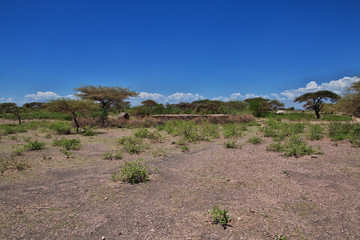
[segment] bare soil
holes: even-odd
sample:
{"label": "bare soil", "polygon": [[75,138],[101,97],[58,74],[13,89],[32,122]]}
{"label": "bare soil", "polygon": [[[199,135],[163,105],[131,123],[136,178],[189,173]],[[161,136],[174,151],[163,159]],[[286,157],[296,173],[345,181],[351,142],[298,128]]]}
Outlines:
{"label": "bare soil", "polygon": [[[3,136],[0,141],[0,156],[6,156],[13,150],[12,146],[25,144],[23,137],[31,136],[47,143],[45,150],[27,152],[20,158],[27,159],[29,167],[22,171],[8,170],[0,177],[0,239],[103,239],[186,239],[277,239],[282,235],[290,239],[360,239],[360,148],[354,148],[346,141],[335,144],[328,139],[307,142],[314,147],[320,146],[324,154],[297,158],[291,157],[283,157],[280,153],[266,151],[266,146],[271,143],[271,138],[264,138],[265,143],[254,145],[245,141],[255,133],[249,132],[237,141],[243,145],[242,149],[225,149],[222,144],[227,140],[222,138],[209,142],[202,142],[190,145],[190,153],[182,153],[172,142],[175,138],[162,133],[166,137],[162,143],[152,143],[150,148],[138,155],[124,154],[122,160],[104,160],[100,157],[107,152],[117,150],[116,138],[129,135],[135,130],[121,129],[100,129],[101,134],[91,137],[75,135],[65,137],[81,139],[83,147],[75,151],[72,158],[67,158],[59,151],[60,147],[50,146],[55,136],[50,139],[45,138],[46,133],[35,131],[13,135]],[[140,157],[147,161],[153,170],[149,182],[134,185],[110,181],[111,175],[118,170],[120,163]],[[230,211],[231,224],[225,229],[220,225],[212,224],[210,216],[206,214],[215,205]],[[158,149],[165,151],[168,156],[158,156],[152,152]]]}

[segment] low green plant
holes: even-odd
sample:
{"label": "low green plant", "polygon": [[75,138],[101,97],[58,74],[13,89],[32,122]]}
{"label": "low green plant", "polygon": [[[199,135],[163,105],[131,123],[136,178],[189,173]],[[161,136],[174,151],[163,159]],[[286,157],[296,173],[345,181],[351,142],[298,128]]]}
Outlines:
{"label": "low green plant", "polygon": [[96,128],[86,127],[85,126],[84,131],[82,134],[84,136],[94,136],[98,134],[98,133],[94,131],[95,129]]}
{"label": "low green plant", "polygon": [[51,133],[47,133],[45,136],[46,139],[48,139],[52,138],[52,134]]}
{"label": "low green plant", "polygon": [[129,136],[127,137],[123,137],[118,140],[118,143],[122,146],[125,151],[131,154],[137,154],[144,150],[147,147],[145,146],[147,145],[143,144],[143,140],[134,136]]}
{"label": "low green plant", "polygon": [[5,171],[10,169],[19,170],[23,170],[27,167],[29,166],[26,159],[12,157],[0,157],[0,170],[1,174]]}
{"label": "low green plant", "polygon": [[183,152],[189,152],[190,151],[190,147],[187,145],[181,145],[180,147],[180,151]]}
{"label": "low green plant", "polygon": [[353,128],[353,124],[352,124],[348,122],[344,123],[338,122],[331,122],[328,126],[328,134],[331,140],[334,141],[344,140],[349,138],[349,134],[352,128]]}
{"label": "low green plant", "polygon": [[287,178],[290,174],[290,171],[288,170],[282,170],[282,172]]}
{"label": "low green plant", "polygon": [[360,124],[355,124],[357,125],[354,125],[352,129],[350,131],[349,135],[349,139],[352,145],[352,147],[360,147]]}
{"label": "low green plant", "polygon": [[44,149],[45,147],[45,143],[43,142],[39,142],[38,140],[34,140],[34,141],[29,140],[28,143],[29,144],[24,145],[24,148],[30,151],[39,150]]}
{"label": "low green plant", "polygon": [[11,155],[14,156],[22,156],[24,153],[26,149],[23,147],[18,147],[13,150]]}
{"label": "low green plant", "polygon": [[323,130],[324,130],[320,125],[316,124],[312,125],[311,125],[309,130],[309,134],[308,138],[311,140],[320,140],[324,137],[323,134]]}
{"label": "low green plant", "polygon": [[111,176],[112,181],[122,181],[127,182],[133,184],[149,181],[149,175],[150,173],[149,166],[140,158],[134,161],[126,162],[120,165],[120,171],[116,173],[115,173]]}
{"label": "low green plant", "polygon": [[65,148],[60,149],[60,153],[61,152],[66,155],[67,158],[70,158],[73,153],[73,152],[69,150],[64,147]]}
{"label": "low green plant", "polygon": [[292,156],[299,157],[305,155],[318,154],[322,154],[322,153],[319,148],[318,152],[312,148],[312,146],[306,144],[306,142],[296,135],[293,135],[287,142],[283,144],[280,142],[275,142],[271,144],[267,147],[267,150],[270,151],[283,152],[285,157],[286,156]]}
{"label": "low green plant", "polygon": [[259,144],[263,143],[264,140],[258,137],[252,137],[254,138],[250,138],[246,141],[253,144]]}
{"label": "low green plant", "polygon": [[154,141],[162,140],[161,139],[162,137],[160,133],[157,131],[152,132],[145,128],[143,128],[134,133],[134,136],[138,138],[145,138],[150,139]]}
{"label": "low green plant", "polygon": [[159,148],[155,149],[152,153],[152,155],[155,157],[159,157],[163,156],[163,157],[167,156],[167,152],[162,148]]}
{"label": "low green plant", "polygon": [[52,144],[54,145],[52,146],[60,146],[64,147],[65,150],[77,150],[81,148],[81,143],[80,139],[67,139],[63,138],[61,139],[55,139]]}
{"label": "low green plant", "polygon": [[229,215],[229,211],[228,211],[224,209],[223,210],[219,208],[219,207],[215,205],[212,210],[207,213],[210,214],[212,219],[212,222],[215,224],[221,224],[224,229],[229,226],[229,224],[231,221],[231,219]]}
{"label": "low green plant", "polygon": [[70,134],[71,130],[71,127],[69,123],[67,122],[57,122],[50,124],[49,128],[54,131],[55,131],[55,133],[59,135]]}
{"label": "low green plant", "polygon": [[123,158],[122,153],[121,151],[116,151],[113,156],[114,158],[118,160]]}
{"label": "low green plant", "polygon": [[111,152],[107,152],[103,154],[102,157],[103,160],[113,160],[113,154]]}
{"label": "low green plant", "polygon": [[226,142],[222,145],[226,148],[242,148],[241,144],[238,144],[235,140],[231,140]]}
{"label": "low green plant", "polygon": [[223,125],[223,134],[224,138],[237,138],[242,136],[242,134],[241,127],[238,125],[233,123],[230,123]]}

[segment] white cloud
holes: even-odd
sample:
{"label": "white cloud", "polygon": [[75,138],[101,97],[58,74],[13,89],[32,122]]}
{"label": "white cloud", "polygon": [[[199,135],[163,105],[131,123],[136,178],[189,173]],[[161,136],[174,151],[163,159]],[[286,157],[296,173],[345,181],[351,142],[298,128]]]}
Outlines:
{"label": "white cloud", "polygon": [[77,97],[73,95],[61,96],[54,92],[50,91],[44,92],[39,91],[35,94],[29,94],[25,95],[26,101],[44,101],[61,98],[67,98],[74,99]]}
{"label": "white cloud", "polygon": [[326,90],[331,91],[340,95],[343,95],[353,82],[359,81],[360,79],[359,77],[345,77],[343,78],[338,80],[334,80],[327,83],[323,83],[319,85],[314,81],[310,81],[305,87],[303,87],[296,89],[286,90],[280,93],[280,95],[284,96],[287,100],[292,100],[301,95],[308,92],[313,92],[317,91]]}
{"label": "white cloud", "polygon": [[142,101],[150,99],[163,104],[169,103],[173,104],[181,102],[190,102],[203,99],[205,98],[197,93],[196,94],[188,93],[180,93],[178,92],[167,96],[157,93],[140,92],[138,96],[139,97],[132,97],[129,99],[133,107],[141,104]]}
{"label": "white cloud", "polygon": [[9,97],[10,98],[0,97],[0,103],[1,103],[15,102],[15,100],[13,98]]}

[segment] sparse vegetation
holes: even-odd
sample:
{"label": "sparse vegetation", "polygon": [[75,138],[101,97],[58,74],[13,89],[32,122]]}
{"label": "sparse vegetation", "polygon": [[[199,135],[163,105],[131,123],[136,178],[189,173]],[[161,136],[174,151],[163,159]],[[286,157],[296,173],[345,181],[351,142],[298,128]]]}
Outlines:
{"label": "sparse vegetation", "polygon": [[52,144],[55,146],[61,146],[65,148],[63,149],[70,150],[77,150],[81,148],[81,141],[78,139],[67,139],[63,138],[61,139],[55,139]]}
{"label": "sparse vegetation", "polygon": [[150,175],[149,166],[140,158],[136,160],[131,162],[126,162],[121,165],[120,166],[120,170],[118,173],[114,173],[112,176],[112,181],[122,181],[127,182],[133,184],[149,181],[149,173]]}
{"label": "sparse vegetation", "polygon": [[70,134],[71,130],[71,127],[69,123],[67,122],[56,122],[51,124],[50,124],[49,128],[55,132],[56,134],[61,135]]}
{"label": "sparse vegetation", "polygon": [[263,143],[264,140],[258,137],[252,137],[254,138],[250,138],[246,141],[253,144],[259,144]]}
{"label": "sparse vegetation", "polygon": [[231,140],[226,142],[222,145],[226,148],[236,148],[241,149],[242,147],[242,145],[237,143],[235,140]]}
{"label": "sparse vegetation", "polygon": [[30,151],[35,151],[40,150],[45,148],[45,143],[43,142],[39,142],[38,140],[34,140],[34,141],[29,140],[28,142],[29,143],[25,145],[24,148]]}
{"label": "sparse vegetation", "polygon": [[229,226],[229,224],[231,221],[231,219],[229,215],[229,211],[228,211],[225,209],[221,209],[217,206],[215,205],[212,210],[207,213],[210,214],[212,219],[212,222],[215,224],[221,224],[224,229]]}
{"label": "sparse vegetation", "polygon": [[129,136],[127,137],[123,137],[118,140],[118,143],[123,147],[124,151],[125,151],[131,154],[137,154],[144,150],[147,147],[144,143],[143,145],[143,140],[134,136]]}

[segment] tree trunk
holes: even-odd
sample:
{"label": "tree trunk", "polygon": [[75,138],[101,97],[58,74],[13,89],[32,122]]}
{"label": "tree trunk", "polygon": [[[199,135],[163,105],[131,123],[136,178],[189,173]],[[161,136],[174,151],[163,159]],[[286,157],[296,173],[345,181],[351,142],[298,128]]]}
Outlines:
{"label": "tree trunk", "polygon": [[317,119],[320,119],[320,112],[319,114],[320,110],[315,110],[315,112]]}
{"label": "tree trunk", "polygon": [[17,115],[18,119],[18,122],[20,126],[22,124],[20,115]]}
{"label": "tree trunk", "polygon": [[76,129],[76,133],[79,133],[79,126],[76,115],[77,114],[73,113],[73,119],[76,125],[77,131]]}

